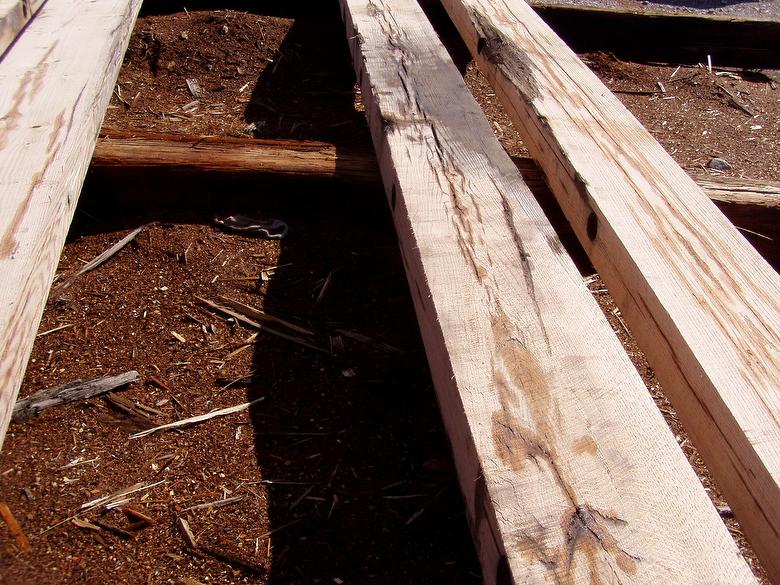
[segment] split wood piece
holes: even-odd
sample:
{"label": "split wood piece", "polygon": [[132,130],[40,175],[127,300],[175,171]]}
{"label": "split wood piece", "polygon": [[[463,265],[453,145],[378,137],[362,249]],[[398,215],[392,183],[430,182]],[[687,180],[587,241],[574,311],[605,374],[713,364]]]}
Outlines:
{"label": "split wood piece", "polygon": [[269,314],[264,311],[224,296],[220,296],[220,301],[230,308],[232,308],[251,319],[258,321],[266,321],[276,323],[296,332],[305,335],[312,336],[316,334],[312,331],[275,316]]}
{"label": "split wood piece", "polygon": [[78,380],[59,386],[37,392],[30,396],[17,401],[12,412],[12,421],[18,423],[38,414],[43,410],[47,408],[85,399],[105,393],[139,380],[139,373],[134,370],[114,376],[107,376],[86,381]]}
{"label": "split wood piece", "polygon": [[104,113],[109,101],[141,0],[50,0],[0,61],[0,213],[0,390],[0,445],[5,434],[57,264],[70,224]]}
{"label": "split wood piece", "polygon": [[755,583],[754,578],[627,356],[550,225],[506,153],[415,0],[341,0],[347,34],[443,418],[452,445],[476,547],[487,583]]}
{"label": "split wood piece", "polygon": [[118,502],[125,500],[127,496],[134,494],[141,491],[145,491],[159,485],[167,483],[167,480],[163,480],[149,484],[145,484],[142,482],[138,482],[132,485],[116,491],[106,496],[103,496],[82,504],[80,508],[80,514],[101,506],[109,507]]}
{"label": "split wood piece", "polygon": [[213,310],[229,316],[244,324],[269,334],[292,342],[305,347],[324,353],[331,353],[325,349],[312,344],[302,338],[282,332],[259,323],[238,310],[234,310],[204,298],[196,296],[196,299]]}
{"label": "split wood piece", "polygon": [[141,438],[160,431],[180,428],[207,421],[213,418],[224,416],[245,410],[265,399],[261,397],[250,402],[244,403],[231,407],[215,410],[208,413],[187,418],[148,429],[131,435],[130,438]]}
{"label": "split wood piece", "polygon": [[[107,130],[96,146],[91,168],[115,173],[124,170],[170,170],[176,172],[266,173],[281,176],[324,180],[335,179],[345,183],[370,187],[377,186],[380,181],[375,156],[369,149],[354,147],[347,149],[336,144],[304,141],[261,140],[148,133]],[[758,251],[776,267],[780,268],[780,183],[754,181],[734,177],[695,175],[695,179],[735,225],[749,233],[761,234],[749,238]],[[531,158],[513,157],[527,184],[540,200],[548,200],[549,194],[543,176]],[[299,154],[288,156],[291,151]]]}
{"label": "split wood piece", "polygon": [[5,502],[0,502],[0,516],[6,524],[11,535],[15,540],[22,552],[30,552],[32,548],[21,526]]}
{"label": "split wood piece", "polygon": [[213,508],[217,508],[226,506],[241,502],[247,496],[241,495],[237,496],[195,505],[182,510],[182,514],[183,513],[190,511]]}
{"label": "split wood piece", "polygon": [[547,25],[522,0],[443,0],[443,4],[513,120],[525,144],[546,175],[551,189],[589,256],[603,278],[696,446],[718,483],[755,550],[774,582],[780,583],[780,367],[780,276],[766,263],[658,143]]}
{"label": "split wood piece", "polygon": [[5,52],[45,2],[47,0],[0,0],[0,60]]}
{"label": "split wood piece", "polygon": [[144,225],[132,231],[116,243],[82,266],[55,286],[50,294],[50,298],[55,298],[60,295],[76,281],[79,277],[85,273],[95,269],[112,257],[121,250],[139,234],[144,228]]}
{"label": "split wood piece", "polygon": [[576,5],[565,5],[531,1],[532,8],[575,52],[608,51],[627,58],[673,63],[705,63],[709,54],[714,64],[745,68],[749,67],[780,68],[780,54],[777,50],[777,40],[780,36],[780,24],[777,20],[742,18],[731,15],[669,13],[645,8],[599,7]]}
{"label": "split wood piece", "polygon": [[207,171],[270,174],[303,178],[346,180],[360,184],[376,184],[377,169],[375,159],[363,149],[311,141],[248,139],[211,136],[198,136],[105,130],[96,146],[92,162],[93,168],[152,169],[163,166],[181,172],[200,172]]}
{"label": "split wood piece", "polygon": [[202,557],[208,555],[237,568],[242,569],[251,574],[262,574],[266,571],[262,566],[253,564],[228,553],[207,545],[199,544],[187,520],[180,517],[177,520],[176,525],[190,552]]}

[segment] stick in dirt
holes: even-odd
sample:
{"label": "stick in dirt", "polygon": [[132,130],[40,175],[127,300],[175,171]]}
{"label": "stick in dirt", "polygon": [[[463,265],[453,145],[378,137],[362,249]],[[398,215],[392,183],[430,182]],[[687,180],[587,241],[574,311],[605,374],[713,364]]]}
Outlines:
{"label": "stick in dirt", "polygon": [[30,396],[17,401],[12,412],[12,421],[18,423],[38,414],[43,410],[47,408],[89,398],[118,388],[139,380],[139,372],[132,370],[115,376],[107,376],[86,381],[78,380],[52,388],[40,391]]}
{"label": "stick in dirt", "polygon": [[216,417],[224,416],[245,410],[264,399],[264,396],[255,400],[227,408],[215,410],[208,413],[191,417],[162,425],[130,435],[130,438],[140,438],[154,433],[159,431],[179,428],[206,421]]}

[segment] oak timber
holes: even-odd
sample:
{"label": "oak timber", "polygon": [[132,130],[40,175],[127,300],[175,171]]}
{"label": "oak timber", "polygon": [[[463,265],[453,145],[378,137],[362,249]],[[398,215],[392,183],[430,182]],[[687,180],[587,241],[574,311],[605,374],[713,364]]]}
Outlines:
{"label": "oak timber", "polygon": [[455,456],[473,534],[487,583],[709,583],[753,583],[751,574],[629,360],[510,158],[503,151],[483,114],[415,0],[341,0],[347,34],[439,402]]}
{"label": "oak timber", "polygon": [[609,288],[691,436],[773,580],[780,583],[780,415],[780,276],[757,254],[700,189],[602,83],[522,0],[444,0],[443,4],[513,120],[527,147],[547,176],[551,188],[589,256]]}
{"label": "oak timber", "polygon": [[0,58],[27,24],[46,1],[47,0],[0,0]]}
{"label": "oak timber", "polygon": [[72,217],[101,123],[141,1],[137,0],[50,0],[0,62],[0,234],[0,445],[5,433],[58,260]]}

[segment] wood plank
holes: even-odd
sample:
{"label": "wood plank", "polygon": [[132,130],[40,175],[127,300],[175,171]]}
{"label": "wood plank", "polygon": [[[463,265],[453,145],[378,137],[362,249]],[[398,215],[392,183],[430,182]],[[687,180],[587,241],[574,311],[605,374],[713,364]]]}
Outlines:
{"label": "wood plank", "polygon": [[0,0],[0,58],[27,24],[47,0]]}
{"label": "wood plank", "polygon": [[780,276],[757,254],[700,189],[628,111],[522,0],[444,0],[445,7],[501,99],[534,158],[538,161],[581,243],[606,283],[691,436],[772,578],[780,583],[780,407]]}
{"label": "wood plank", "polygon": [[502,149],[483,114],[415,0],[341,0],[347,34],[438,398],[455,457],[472,531],[487,583],[751,583],[753,578],[626,355],[511,160]]}
{"label": "wood plank", "polygon": [[47,296],[99,130],[141,0],[49,0],[45,10],[41,11],[0,63],[0,231],[0,445],[4,437]]}

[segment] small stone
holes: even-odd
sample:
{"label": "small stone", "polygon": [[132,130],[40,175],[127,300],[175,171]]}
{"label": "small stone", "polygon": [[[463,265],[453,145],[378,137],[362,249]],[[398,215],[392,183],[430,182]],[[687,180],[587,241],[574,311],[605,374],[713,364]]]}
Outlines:
{"label": "small stone", "polygon": [[181,39],[186,40],[189,38],[188,31],[182,31],[180,34]]}
{"label": "small stone", "polygon": [[712,157],[707,164],[707,167],[714,170],[725,171],[732,169],[732,165],[725,160],[717,157]]}

